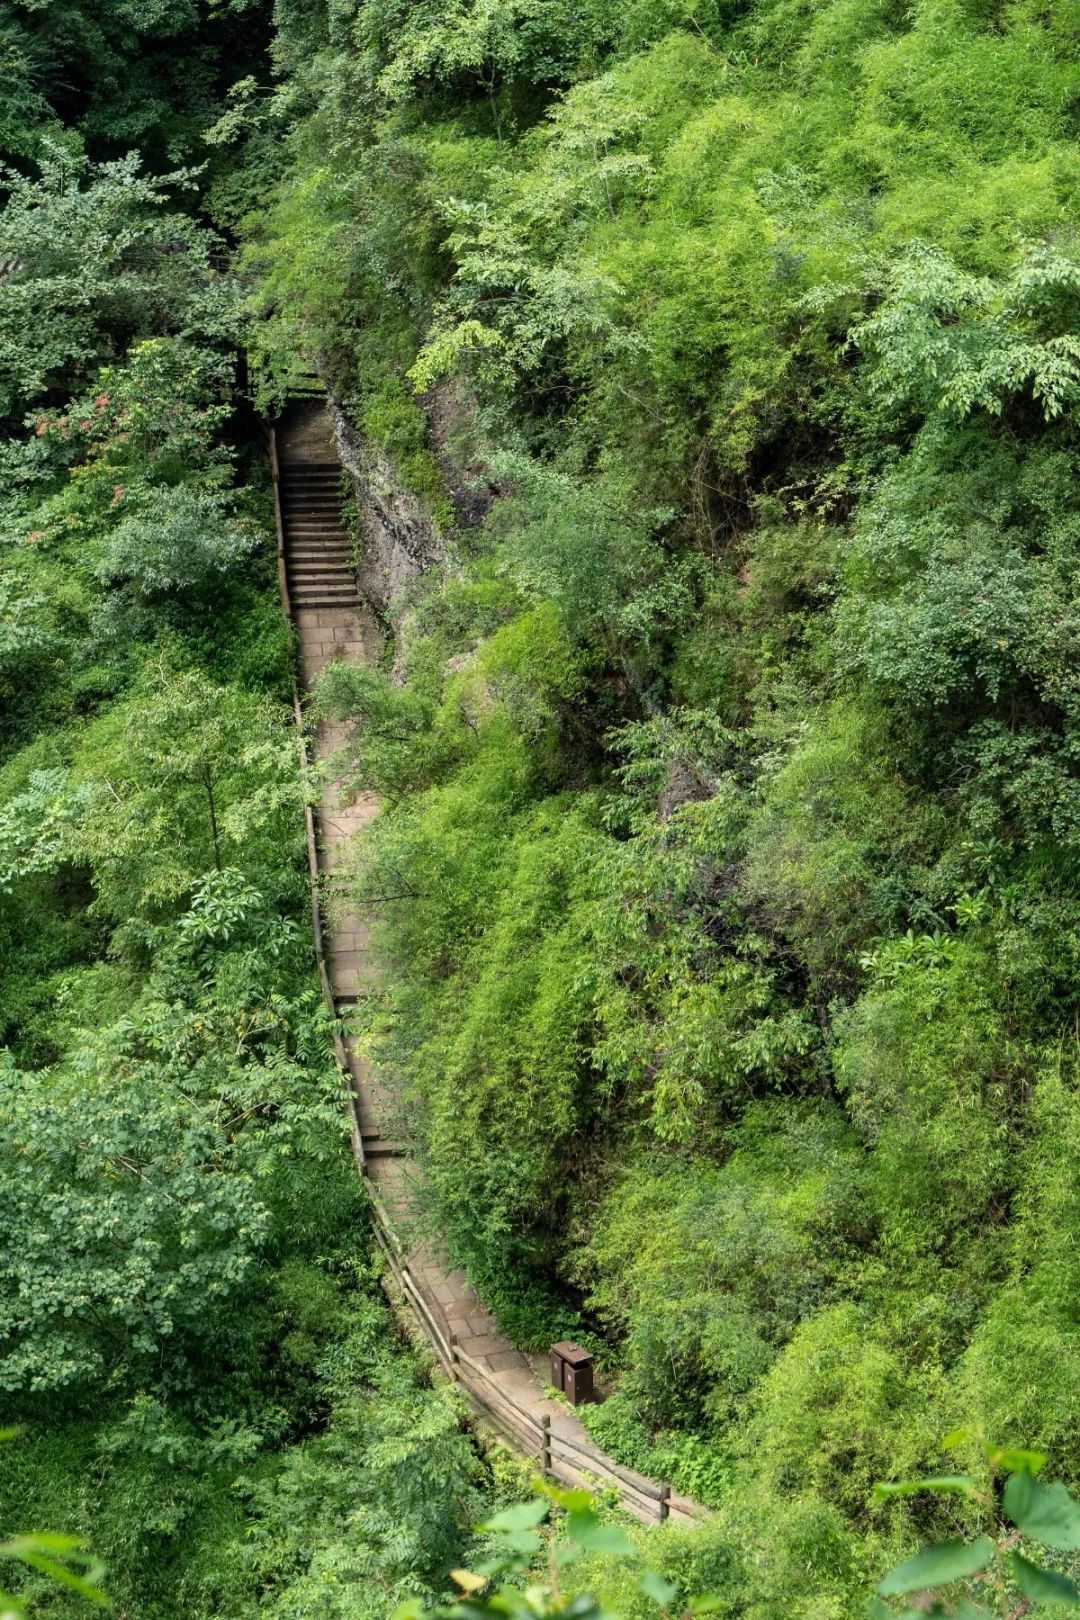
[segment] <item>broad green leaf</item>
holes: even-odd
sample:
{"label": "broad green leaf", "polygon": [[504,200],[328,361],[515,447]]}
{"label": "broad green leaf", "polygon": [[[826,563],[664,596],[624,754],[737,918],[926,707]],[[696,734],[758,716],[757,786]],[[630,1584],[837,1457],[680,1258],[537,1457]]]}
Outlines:
{"label": "broad green leaf", "polygon": [[876,1500],[910,1496],[921,1492],[952,1493],[976,1496],[979,1492],[978,1482],[968,1476],[936,1476],[901,1482],[880,1482],[873,1487],[873,1495]]}
{"label": "broad green leaf", "polygon": [[1015,1448],[994,1448],[986,1447],[988,1461],[1003,1472],[1010,1474],[1024,1472],[1035,1475],[1041,1470],[1046,1461],[1046,1455],[1038,1451]]}
{"label": "broad green leaf", "polygon": [[594,1498],[589,1491],[579,1488],[562,1488],[545,1481],[541,1486],[545,1496],[568,1513],[592,1511],[594,1507]]}
{"label": "broad green leaf", "polygon": [[641,1577],[639,1584],[641,1591],[651,1598],[662,1608],[667,1608],[673,1601],[677,1594],[677,1587],[653,1571],[646,1571]]}
{"label": "broad green leaf", "polygon": [[590,1550],[601,1551],[622,1556],[632,1555],[634,1548],[628,1536],[620,1526],[613,1524],[601,1524],[594,1516],[571,1514],[566,1529],[567,1536],[579,1545]]}
{"label": "broad green leaf", "polygon": [[543,1544],[540,1537],[534,1531],[511,1531],[500,1533],[500,1548],[504,1551],[508,1551],[531,1557],[540,1550]]}
{"label": "broad green leaf", "polygon": [[563,1620],[603,1620],[605,1613],[594,1596],[589,1593],[581,1593],[572,1598],[562,1610]]}
{"label": "broad green leaf", "polygon": [[687,1606],[692,1614],[697,1615],[712,1613],[725,1606],[727,1600],[716,1594],[701,1594],[688,1600]]}
{"label": "broad green leaf", "polygon": [[420,1620],[424,1605],[422,1598],[409,1598],[398,1604],[391,1612],[390,1620]]}
{"label": "broad green leaf", "polygon": [[1080,1592],[1073,1581],[1057,1571],[1040,1568],[1016,1551],[1009,1554],[1009,1567],[1018,1587],[1025,1597],[1035,1604],[1074,1606],[1080,1605]]}
{"label": "broad green leaf", "polygon": [[879,1583],[878,1592],[884,1596],[901,1594],[943,1584],[970,1576],[985,1567],[994,1554],[994,1544],[985,1535],[972,1544],[956,1539],[927,1547],[899,1565]]}
{"label": "broad green leaf", "polygon": [[1011,1476],[1005,1485],[1004,1506],[1010,1518],[1028,1536],[1048,1546],[1068,1551],[1080,1549],[1080,1506],[1061,1483],[1048,1486],[1024,1471]]}
{"label": "broad green leaf", "polygon": [[547,1517],[549,1510],[549,1503],[542,1499],[534,1499],[499,1511],[479,1527],[484,1530],[498,1532],[511,1532],[529,1530],[543,1521]]}

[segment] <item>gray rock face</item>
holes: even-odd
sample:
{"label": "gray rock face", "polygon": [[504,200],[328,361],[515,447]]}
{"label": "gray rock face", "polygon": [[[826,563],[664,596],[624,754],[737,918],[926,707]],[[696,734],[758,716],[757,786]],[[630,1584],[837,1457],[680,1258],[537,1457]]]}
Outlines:
{"label": "gray rock face", "polygon": [[359,582],[362,592],[380,615],[388,616],[407,593],[410,583],[428,569],[446,561],[446,540],[418,497],[402,487],[389,460],[376,446],[362,436],[337,403],[331,400],[329,409],[340,458],[352,481],[360,528]]}

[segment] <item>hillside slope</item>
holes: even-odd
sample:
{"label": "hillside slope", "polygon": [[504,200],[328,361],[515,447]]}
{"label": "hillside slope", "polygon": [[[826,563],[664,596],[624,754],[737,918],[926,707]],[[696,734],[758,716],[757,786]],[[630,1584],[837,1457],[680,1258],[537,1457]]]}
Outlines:
{"label": "hillside slope", "polygon": [[280,12],[277,97],[238,105],[235,138],[282,165],[270,200],[242,224],[263,310],[252,357],[265,396],[284,388],[299,351],[314,355],[383,478],[425,509],[439,564],[405,572],[386,610],[394,647],[384,675],[331,670],[326,708],[354,726],[354,780],[385,803],[358,855],[353,899],[375,919],[388,993],[373,1012],[372,1048],[404,1095],[442,1229],[505,1329],[526,1346],[572,1331],[600,1352],[617,1391],[591,1418],[605,1446],[716,1504],[729,1539],[732,1609],[852,1612],[892,1521],[868,1514],[870,1483],[939,1459],[941,1435],[962,1420],[1045,1447],[1076,1478],[1077,1318],[1073,1303],[1078,909],[1076,739],[1078,190],[1076,16],[1066,7],[760,0],[744,5],[379,2]]}

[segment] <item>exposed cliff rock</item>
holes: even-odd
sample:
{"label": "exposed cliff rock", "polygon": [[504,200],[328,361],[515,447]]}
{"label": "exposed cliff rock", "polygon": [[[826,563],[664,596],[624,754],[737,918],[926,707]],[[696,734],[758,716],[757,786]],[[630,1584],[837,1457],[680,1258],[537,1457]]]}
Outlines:
{"label": "exposed cliff rock", "polygon": [[406,592],[411,581],[446,558],[446,539],[419,497],[402,487],[388,458],[372,442],[361,435],[338,403],[330,400],[330,415],[342,464],[350,475],[355,495],[360,531],[359,583],[364,594],[380,613],[389,614]]}

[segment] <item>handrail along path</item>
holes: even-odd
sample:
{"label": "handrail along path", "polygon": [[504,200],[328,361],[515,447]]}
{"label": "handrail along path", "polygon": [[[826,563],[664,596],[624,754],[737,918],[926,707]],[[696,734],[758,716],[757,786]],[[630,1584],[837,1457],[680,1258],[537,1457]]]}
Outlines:
{"label": "handrail along path", "polygon": [[[606,1456],[592,1442],[583,1424],[561,1403],[549,1397],[529,1360],[505,1338],[461,1271],[450,1266],[431,1242],[411,1240],[410,1208],[416,1188],[416,1170],[394,1135],[394,1100],[343,1028],[350,1007],[375,988],[367,928],[360,916],[332,904],[332,922],[324,917],[322,895],[333,890],[351,838],[378,810],[371,795],[351,795],[333,780],[326,787],[318,809],[304,808],[314,945],[323,997],[334,1018],[334,1049],[342,1077],[355,1162],[371,1199],[375,1235],[398,1290],[443,1368],[460,1386],[478,1415],[491,1422],[514,1448],[536,1460],[545,1473],[563,1484],[616,1487],[622,1507],[643,1522],[698,1523],[705,1514],[701,1506]],[[341,468],[322,399],[295,402],[268,435],[273,480],[279,586],[284,617],[295,628],[307,687],[332,659],[372,660],[377,654],[379,638],[373,617],[357,590],[349,543],[341,522]],[[294,681],[293,706],[301,765],[306,776],[310,763],[300,691]],[[323,725],[315,736],[316,757],[328,759],[343,740],[337,728]]]}

